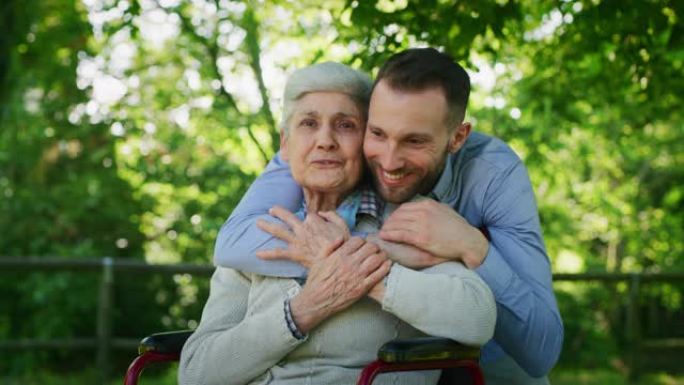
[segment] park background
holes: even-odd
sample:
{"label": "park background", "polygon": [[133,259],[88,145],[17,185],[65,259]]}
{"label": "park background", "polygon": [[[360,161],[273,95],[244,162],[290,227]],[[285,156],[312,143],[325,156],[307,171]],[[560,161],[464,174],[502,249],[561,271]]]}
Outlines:
{"label": "park background", "polygon": [[[0,382],[7,384],[84,384],[103,380],[91,339],[103,330],[97,314],[102,305],[100,269],[58,268],[60,261],[101,263],[103,257],[156,264],[209,264],[218,230],[253,179],[276,151],[280,96],[286,76],[298,67],[327,60],[344,62],[373,74],[390,55],[408,47],[434,46],[454,56],[471,73],[473,89],[467,117],[476,130],[499,137],[511,145],[527,165],[534,186],[553,273],[568,278],[580,273],[605,279],[556,281],[555,288],[565,326],[565,343],[561,361],[551,376],[554,383],[605,384],[682,384],[684,317],[682,306],[684,253],[684,1],[582,0],[367,1],[89,0],[6,0],[0,3],[0,261],[0,367]],[[135,339],[156,331],[196,327],[207,291],[207,274],[117,273],[111,286],[108,328],[113,336]],[[120,347],[107,354],[109,384],[118,383],[136,349]],[[173,370],[151,373],[151,383],[173,383]],[[634,370],[635,351],[641,352],[639,373]],[[87,341],[66,350],[67,341]],[[673,273],[666,281],[647,279]],[[662,342],[635,346],[637,340]],[[54,270],[39,262],[56,261]]]}

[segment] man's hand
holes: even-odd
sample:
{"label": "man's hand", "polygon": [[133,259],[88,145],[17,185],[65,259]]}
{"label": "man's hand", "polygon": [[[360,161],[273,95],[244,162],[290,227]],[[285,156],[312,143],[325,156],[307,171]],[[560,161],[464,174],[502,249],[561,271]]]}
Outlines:
{"label": "man's hand", "polygon": [[367,236],[367,241],[377,244],[382,250],[386,252],[389,259],[406,267],[417,269],[423,269],[447,261],[447,259],[433,256],[432,254],[428,252],[411,245],[382,240],[376,232]]}
{"label": "man's hand", "polygon": [[380,238],[386,241],[402,243],[414,246],[429,253],[435,257],[461,261],[468,267],[472,269],[478,267],[483,261],[488,251],[489,243],[482,233],[470,224],[450,207],[430,199],[426,199],[419,202],[409,202],[403,204],[393,212],[385,222],[379,234]]}
{"label": "man's hand", "polygon": [[350,233],[344,220],[334,212],[309,213],[303,222],[290,212],[282,207],[274,206],[269,212],[269,214],[283,221],[289,228],[279,224],[263,221],[256,222],[259,228],[288,243],[288,248],[284,249],[280,248],[257,251],[257,256],[263,259],[286,259],[301,263],[305,268],[310,268],[321,249],[332,242],[349,240]]}
{"label": "man's hand", "polygon": [[369,243],[358,237],[353,237],[340,246],[340,241],[328,244],[325,248],[321,249],[310,269],[307,281],[300,293],[291,300],[291,308],[294,321],[302,332],[306,333],[330,316],[346,308],[368,293],[379,281],[382,285],[382,280],[389,271],[391,263],[377,245]]}

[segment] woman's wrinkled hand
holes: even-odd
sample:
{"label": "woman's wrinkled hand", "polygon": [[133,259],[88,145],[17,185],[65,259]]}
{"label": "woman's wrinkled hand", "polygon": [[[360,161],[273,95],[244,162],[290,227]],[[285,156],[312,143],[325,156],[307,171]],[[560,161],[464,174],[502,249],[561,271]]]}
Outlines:
{"label": "woman's wrinkled hand", "polygon": [[300,221],[294,214],[279,206],[275,206],[268,212],[273,216],[279,219],[287,225],[262,221],[256,222],[259,228],[288,243],[288,247],[257,251],[257,257],[268,260],[277,259],[285,259],[297,262],[310,269],[321,250],[331,243],[341,241],[347,241],[350,237],[350,232],[344,220],[336,213],[332,211],[308,214],[304,221]]}
{"label": "woman's wrinkled hand", "polygon": [[343,243],[339,241],[328,244],[319,254],[311,266],[306,284],[300,292],[291,300],[291,308],[295,322],[302,332],[306,333],[328,317],[348,307],[364,296],[389,273],[391,262],[380,248],[373,243],[369,243],[358,237],[353,237]]}

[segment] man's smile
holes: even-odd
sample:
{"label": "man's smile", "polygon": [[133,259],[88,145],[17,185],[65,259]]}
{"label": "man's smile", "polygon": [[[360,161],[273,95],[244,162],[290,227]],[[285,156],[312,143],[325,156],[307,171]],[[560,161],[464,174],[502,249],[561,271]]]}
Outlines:
{"label": "man's smile", "polygon": [[395,171],[391,172],[379,169],[380,178],[384,184],[391,186],[396,186],[404,184],[408,179],[408,177],[412,174],[404,170]]}

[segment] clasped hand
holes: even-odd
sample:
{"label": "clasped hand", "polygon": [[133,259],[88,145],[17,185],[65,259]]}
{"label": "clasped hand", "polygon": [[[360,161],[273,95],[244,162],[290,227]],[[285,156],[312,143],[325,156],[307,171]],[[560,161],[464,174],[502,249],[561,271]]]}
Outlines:
{"label": "clasped hand", "polygon": [[285,259],[297,262],[309,269],[321,251],[332,243],[344,242],[350,238],[350,232],[344,220],[334,212],[309,213],[303,222],[292,213],[278,205],[269,210],[269,214],[281,220],[288,226],[261,220],[257,221],[257,227],[286,242],[289,247],[257,251],[257,257],[268,260],[275,259]]}
{"label": "clasped hand", "polygon": [[263,259],[288,259],[299,263],[309,269],[307,282],[302,290],[291,302],[293,317],[300,330],[306,333],[328,317],[346,308],[367,294],[379,301],[384,292],[382,280],[390,270],[391,262],[383,251],[375,244],[356,237],[350,237],[350,233],[343,219],[333,212],[310,213],[303,222],[290,212],[280,207],[274,207],[269,213],[283,221],[289,228],[279,224],[260,221],[256,225],[261,229],[288,243],[288,248],[260,251],[256,254]]}
{"label": "clasped hand", "polygon": [[449,206],[430,199],[426,199],[421,201],[404,203],[395,210],[384,223],[379,234],[380,238],[386,241],[408,245],[412,246],[428,254],[431,258],[425,255],[418,255],[419,260],[414,260],[416,265],[425,264],[423,267],[447,260],[454,260],[463,262],[468,268],[476,268],[482,263],[488,251],[489,243],[482,233],[476,228],[471,225],[461,216]]}

